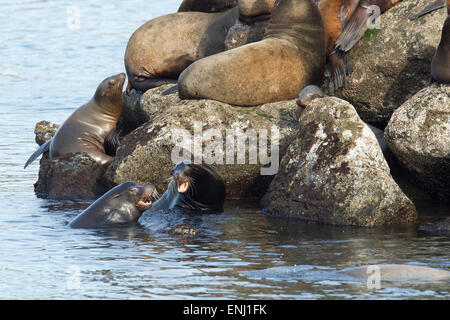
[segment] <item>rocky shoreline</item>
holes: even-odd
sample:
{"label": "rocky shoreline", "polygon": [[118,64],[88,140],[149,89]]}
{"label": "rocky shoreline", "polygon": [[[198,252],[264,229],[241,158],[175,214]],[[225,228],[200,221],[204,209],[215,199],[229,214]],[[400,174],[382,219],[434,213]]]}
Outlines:
{"label": "rocky shoreline", "polygon": [[[328,93],[335,96],[314,99],[297,120],[295,100],[283,101],[252,107],[238,107],[207,99],[181,100],[176,92],[168,95],[162,93],[173,85],[162,86],[142,93],[133,90],[129,96],[124,93],[124,107],[118,125],[121,135],[121,143],[113,163],[103,168],[84,153],[51,160],[45,155],[41,158],[39,176],[34,188],[38,196],[56,199],[96,199],[110,188],[126,181],[134,181],[139,184],[152,184],[163,194],[173,165],[173,150],[180,142],[175,141],[174,132],[180,130],[193,139],[187,144],[195,146],[195,137],[200,129],[200,141],[196,143],[203,150],[210,150],[211,157],[217,160],[212,166],[225,181],[228,199],[261,198],[263,211],[268,216],[293,217],[312,222],[340,225],[352,225],[369,227],[397,224],[417,224],[418,212],[397,176],[393,178],[391,160],[387,161],[374,134],[367,124],[375,125],[384,131],[384,137],[395,161],[415,187],[441,203],[450,202],[450,84],[429,84],[429,71],[431,59],[439,42],[441,26],[446,16],[444,8],[413,22],[408,21],[409,17],[427,2],[422,1],[405,1],[383,15],[381,31],[368,34],[349,52],[354,71],[347,79],[346,89],[335,92],[326,78],[322,87]],[[260,39],[265,25],[260,23],[256,26],[236,25],[227,38],[227,49]],[[263,132],[268,138],[266,158],[258,154],[252,164],[247,157],[243,164],[236,164],[235,151],[240,149],[249,157],[252,145],[259,141]],[[49,140],[57,129],[57,125],[42,121],[35,126],[36,142],[40,145]],[[227,135],[231,131],[234,135],[233,164],[226,161],[227,154],[221,154],[220,150],[227,150]],[[262,170],[276,163],[281,165],[275,175],[261,175]],[[246,135],[254,142],[239,146],[239,137]],[[279,148],[278,159],[270,158],[275,146]],[[279,146],[270,139],[275,136],[274,126],[279,136]],[[187,150],[179,150],[179,155]]]}

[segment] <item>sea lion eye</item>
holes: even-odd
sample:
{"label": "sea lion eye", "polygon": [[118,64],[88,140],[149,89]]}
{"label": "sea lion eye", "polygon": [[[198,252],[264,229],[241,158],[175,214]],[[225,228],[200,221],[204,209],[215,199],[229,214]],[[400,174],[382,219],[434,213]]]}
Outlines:
{"label": "sea lion eye", "polygon": [[129,189],[131,191],[129,192],[135,193],[139,190],[135,187],[133,187]]}

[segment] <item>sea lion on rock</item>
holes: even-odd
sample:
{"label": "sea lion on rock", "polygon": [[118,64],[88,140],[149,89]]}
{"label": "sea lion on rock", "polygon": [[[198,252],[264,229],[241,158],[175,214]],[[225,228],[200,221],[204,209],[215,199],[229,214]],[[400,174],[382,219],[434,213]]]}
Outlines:
{"label": "sea lion on rock", "polygon": [[126,75],[122,73],[103,80],[97,88],[93,98],[90,101],[79,108],[70,116],[58,130],[53,137],[45,143],[29,158],[24,167],[25,168],[40,155],[48,151],[50,159],[72,153],[85,152],[96,161],[104,165],[109,164],[115,158],[105,153],[105,140],[109,134],[113,141],[116,134],[111,134],[115,128],[122,111],[123,104],[122,90]]}
{"label": "sea lion on rock", "polygon": [[240,0],[238,4],[239,10],[239,20],[248,23],[253,23],[259,21],[266,20],[270,19],[271,15],[272,8],[276,0]]}
{"label": "sea lion on rock", "polygon": [[185,68],[195,61],[225,50],[225,38],[229,29],[235,22],[238,16],[238,9],[234,8],[222,13],[182,12],[166,15],[150,20],[137,29],[129,39],[126,50],[124,60],[128,77],[127,94],[132,88],[143,91],[169,83],[176,83],[179,75]]}
{"label": "sea lion on rock", "polygon": [[185,12],[194,11],[210,13],[217,12],[221,12],[227,10],[236,6],[239,0],[183,0],[177,12]]}
{"label": "sea lion on rock", "polygon": [[446,0],[447,7],[447,11],[449,15],[446,19],[443,26],[441,40],[437,49],[433,57],[431,65],[431,74],[433,79],[438,82],[443,83],[450,83],[450,0]]}
{"label": "sea lion on rock", "polygon": [[157,200],[158,194],[155,187],[151,185],[141,186],[133,182],[125,182],[115,187],[98,199],[73,220],[68,225],[73,228],[91,228],[106,227],[129,224],[138,220],[144,211],[150,208],[152,204],[152,200]]}
{"label": "sea lion on rock", "polygon": [[307,84],[317,84],[321,82],[325,60],[325,37],[322,19],[316,4],[311,0],[278,0],[272,10],[272,16],[263,40],[210,56],[197,61],[182,72],[178,81],[178,89],[180,98],[205,98],[219,101],[234,105],[258,105],[271,102],[293,99]]}
{"label": "sea lion on rock", "polygon": [[187,160],[177,163],[172,171],[172,176],[167,190],[158,201],[155,202],[150,211],[154,211],[161,210],[165,211],[177,208],[189,212],[198,212],[202,213],[219,212],[223,210],[223,205],[225,198],[225,185],[221,177],[207,165],[190,164]]}

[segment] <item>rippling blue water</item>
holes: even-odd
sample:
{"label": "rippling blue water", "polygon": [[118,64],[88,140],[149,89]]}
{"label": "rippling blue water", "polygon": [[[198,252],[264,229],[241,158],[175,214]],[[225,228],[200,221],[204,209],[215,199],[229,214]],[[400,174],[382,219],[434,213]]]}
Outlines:
{"label": "rippling blue water", "polygon": [[[392,298],[450,298],[448,282],[423,284],[397,284],[383,283],[380,290],[368,290],[366,284],[291,276],[265,278],[256,276],[263,269],[294,266],[332,270],[364,264],[389,263],[410,263],[450,269],[449,237],[436,237],[418,233],[416,227],[384,230],[322,226],[266,218],[257,213],[257,203],[227,202],[225,213],[201,217],[171,217],[164,216],[144,217],[138,226],[126,229],[96,230],[71,230],[66,224],[88,206],[89,202],[54,201],[37,199],[32,188],[38,173],[38,161],[23,171],[23,163],[36,148],[33,131],[35,123],[41,120],[61,123],[76,109],[92,96],[98,83],[106,77],[124,71],[123,56],[128,38],[136,28],[151,18],[176,11],[180,1],[8,1],[0,0],[0,15],[2,29],[0,36],[0,155],[0,299],[70,299],[107,298],[112,299],[173,298],[254,298],[279,299]],[[177,237],[160,231],[161,226],[173,224],[184,218],[207,231],[192,238]],[[80,29],[71,29],[68,24],[71,14],[67,8],[75,4],[80,11]],[[427,207],[421,211],[425,219],[435,219],[447,209]]]}

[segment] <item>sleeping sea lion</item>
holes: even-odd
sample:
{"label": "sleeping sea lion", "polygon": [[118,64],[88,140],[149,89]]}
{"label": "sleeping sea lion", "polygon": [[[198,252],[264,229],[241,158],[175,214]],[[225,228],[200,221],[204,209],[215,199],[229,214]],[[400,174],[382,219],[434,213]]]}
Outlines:
{"label": "sleeping sea lion", "polygon": [[145,210],[149,209],[152,205],[152,200],[156,200],[158,195],[155,187],[151,185],[141,186],[133,182],[125,182],[113,188],[98,199],[68,224],[73,228],[90,228],[107,227],[130,224],[137,221]]}
{"label": "sleeping sea lion", "polygon": [[211,13],[214,12],[221,12],[227,10],[236,6],[239,0],[183,0],[177,12],[185,12],[194,11]]}
{"label": "sleeping sea lion", "polygon": [[295,98],[300,91],[308,84],[317,84],[321,82],[325,61],[325,36],[322,18],[316,4],[311,0],[277,0],[272,10],[271,19],[263,40],[246,45],[198,60],[182,72],[178,81],[178,90],[181,98],[207,98],[235,105],[256,105]]}
{"label": "sleeping sea lion", "polygon": [[176,83],[180,73],[193,62],[208,56],[221,52],[225,50],[225,38],[229,29],[235,22],[238,17],[238,11],[237,6],[222,13],[181,12],[158,17],[147,22],[136,30],[130,38],[128,42],[124,58],[125,66],[128,77],[127,94],[132,88],[143,91],[169,83]]}
{"label": "sleeping sea lion", "polygon": [[225,185],[221,177],[207,165],[203,165],[191,164],[185,160],[175,165],[172,171],[171,180],[165,193],[153,205],[149,212],[161,210],[165,211],[177,208],[189,212],[198,212],[203,213],[218,212],[222,211],[225,198]]}
{"label": "sleeping sea lion", "polygon": [[105,140],[109,134],[114,139],[113,131],[122,112],[123,104],[122,90],[126,75],[122,73],[103,80],[97,88],[93,98],[87,103],[77,109],[64,123],[57,131],[53,137],[45,143],[34,153],[29,158],[24,167],[25,168],[31,163],[40,155],[48,151],[50,159],[72,153],[84,152],[88,154],[96,161],[104,165],[109,164],[115,158],[105,153]]}

